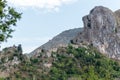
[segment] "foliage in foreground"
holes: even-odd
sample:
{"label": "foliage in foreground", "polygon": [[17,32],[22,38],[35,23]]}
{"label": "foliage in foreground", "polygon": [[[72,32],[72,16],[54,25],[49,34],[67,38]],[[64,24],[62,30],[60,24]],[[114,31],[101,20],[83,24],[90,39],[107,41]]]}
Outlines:
{"label": "foliage in foreground", "polygon": [[6,41],[8,39],[6,38],[12,37],[11,34],[14,30],[13,30],[12,26],[16,26],[16,24],[17,20],[21,18],[21,13],[19,13],[13,8],[7,5],[7,4],[6,0],[0,0],[0,42]]}
{"label": "foliage in foreground", "polygon": [[67,49],[66,53],[57,53],[56,55],[56,59],[53,63],[53,67],[52,65],[51,69],[49,73],[49,77],[48,80],[69,80],[67,79],[72,80],[114,80],[118,78],[120,78],[120,64],[119,66],[118,62],[112,60],[104,56],[95,50],[94,49],[78,48],[74,48],[70,46]]}
{"label": "foliage in foreground", "polygon": [[[31,59],[27,61],[28,60],[23,60],[23,62],[16,68],[20,69],[18,70],[12,74],[11,73],[11,77],[8,77],[7,80],[113,80],[120,79],[120,66],[118,62],[114,60],[112,60],[104,56],[95,50],[90,48],[87,49],[82,47],[80,48],[74,48],[71,46],[67,47],[69,48],[60,48],[57,52],[53,53],[52,54],[51,59],[52,57],[52,67],[50,68],[46,68],[40,65],[44,64],[44,62],[45,58],[39,57],[40,58]],[[1,80],[5,80],[7,79],[3,79]],[[46,59],[48,59],[47,57]]]}

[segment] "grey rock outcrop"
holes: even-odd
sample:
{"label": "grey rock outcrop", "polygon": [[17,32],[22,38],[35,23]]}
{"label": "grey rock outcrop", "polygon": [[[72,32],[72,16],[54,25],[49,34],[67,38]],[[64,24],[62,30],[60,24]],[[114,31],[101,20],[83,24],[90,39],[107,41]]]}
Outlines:
{"label": "grey rock outcrop", "polygon": [[49,40],[49,41],[38,48],[34,50],[34,51],[30,53],[30,56],[36,55],[42,51],[40,50],[48,51],[46,52],[56,51],[57,49],[57,48],[61,47],[65,47],[69,44],[72,39],[74,39],[75,35],[76,37],[78,33],[83,31],[83,29],[81,28],[74,28],[76,29],[72,29],[64,31],[58,35],[56,36],[51,40]]}
{"label": "grey rock outcrop", "polygon": [[109,9],[101,6],[98,6],[96,7],[90,11],[89,15],[83,17],[84,27],[84,29],[82,33],[74,38],[73,41],[73,43],[78,44],[79,46],[79,44],[84,42],[85,43],[88,45],[91,45],[95,47],[102,53],[106,55],[111,58],[118,59],[120,60],[120,28],[119,30],[120,26],[120,10],[119,10],[115,12],[113,12]]}
{"label": "grey rock outcrop", "polygon": [[120,28],[120,9],[116,11],[115,10],[114,14],[116,18],[116,22],[118,27]]}

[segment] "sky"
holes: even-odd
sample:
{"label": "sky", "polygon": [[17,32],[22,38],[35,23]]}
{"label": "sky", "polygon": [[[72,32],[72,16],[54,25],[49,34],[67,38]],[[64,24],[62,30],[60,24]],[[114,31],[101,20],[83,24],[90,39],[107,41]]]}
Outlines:
{"label": "sky", "polygon": [[65,30],[71,29],[74,28],[78,28],[83,27],[82,17],[90,13],[89,12],[89,11],[96,6],[104,6],[114,11],[120,9],[120,4],[119,6],[120,0],[7,0],[9,5],[15,8],[18,12],[23,12],[21,20],[17,22],[17,25],[18,26],[14,27],[15,31],[13,34],[12,32],[13,38],[8,39],[8,41],[1,44],[2,50],[2,48],[20,44],[22,44],[24,54],[25,53],[29,53],[35,49],[42,45],[51,39],[58,34]]}

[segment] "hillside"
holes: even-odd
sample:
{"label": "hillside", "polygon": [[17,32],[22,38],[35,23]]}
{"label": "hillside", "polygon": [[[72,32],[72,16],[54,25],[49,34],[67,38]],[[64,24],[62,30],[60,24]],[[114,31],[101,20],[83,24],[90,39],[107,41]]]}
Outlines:
{"label": "hillside", "polygon": [[[75,48],[70,45],[67,47],[62,47],[57,50],[57,52],[53,52],[50,58],[44,55],[46,53],[40,53],[38,57],[36,58],[32,58],[28,59],[23,57],[21,59],[17,59],[17,61],[12,65],[13,64],[5,65],[8,67],[4,67],[0,69],[1,73],[5,72],[5,74],[0,74],[0,80],[119,80],[120,78],[120,65],[118,62],[118,61],[113,60],[106,57],[100,53],[94,48],[90,46],[86,47],[88,48],[83,47]],[[9,61],[3,63],[4,65],[8,63],[11,60],[7,60]],[[12,53],[10,53],[8,54],[12,56],[10,57],[13,57]],[[20,62],[18,63],[16,65],[16,62]],[[9,70],[11,72],[6,72]],[[10,48],[9,49],[10,51]],[[10,65],[12,66],[9,66]],[[7,74],[9,75],[6,75]]]}
{"label": "hillside", "polygon": [[19,64],[23,63],[23,61],[27,60],[27,57],[26,56],[22,54],[22,49],[21,45],[16,46],[14,45],[15,46],[4,48],[0,53],[0,78],[6,78],[15,74],[19,68],[18,67]]}
{"label": "hillside", "polygon": [[119,34],[120,36],[119,30],[120,22],[120,10],[113,12],[109,9],[105,7],[101,6],[97,6],[91,10],[89,14],[83,17],[84,27],[85,28],[79,28],[67,30],[54,37],[54,38],[38,48],[31,52],[29,57],[26,55],[22,53],[22,49],[21,45],[4,48],[0,53],[0,80],[120,80],[120,48],[119,43],[120,45],[120,39]]}
{"label": "hillside", "polygon": [[64,31],[56,36],[51,40],[49,40],[49,41],[38,48],[34,50],[34,51],[30,53],[30,55],[34,55],[41,52],[41,50],[49,51],[53,51],[57,49],[55,48],[64,47],[62,46],[67,46],[70,42],[70,40],[74,39],[74,37],[78,35],[78,33],[83,31],[83,29],[81,28],[74,28],[76,29],[72,29]]}
{"label": "hillside", "polygon": [[46,76],[48,77],[44,77],[43,80],[120,80],[120,74],[119,69],[120,71],[120,67],[119,63],[106,57],[97,51],[93,48],[89,46],[90,47],[85,48],[83,47],[75,48],[71,46],[66,47],[68,48],[63,48],[57,49],[59,50],[55,53],[53,53],[54,62],[53,60],[52,64],[52,68],[51,66],[50,70]]}

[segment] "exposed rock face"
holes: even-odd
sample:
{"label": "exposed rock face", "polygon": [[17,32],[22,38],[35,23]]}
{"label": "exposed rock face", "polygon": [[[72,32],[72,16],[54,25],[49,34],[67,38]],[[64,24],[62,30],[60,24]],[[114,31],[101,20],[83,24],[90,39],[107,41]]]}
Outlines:
{"label": "exposed rock face", "polygon": [[120,28],[120,9],[114,12],[116,19],[118,28],[119,26]]}
{"label": "exposed rock face", "polygon": [[116,11],[115,13],[113,12],[109,9],[101,6],[99,6],[95,7],[95,8],[91,10],[89,15],[83,17],[84,27],[84,31],[74,39],[73,40],[74,43],[78,44],[82,42],[83,42],[89,45],[93,45],[95,47],[101,52],[105,54],[109,57],[111,58],[120,59],[120,28],[119,30],[120,26],[120,10]]}
{"label": "exposed rock face", "polygon": [[69,44],[67,43],[70,43],[70,39],[71,40],[76,36],[77,36],[78,33],[82,31],[82,29],[80,28],[75,28],[77,29],[73,29],[67,30],[54,37],[53,39],[48,41],[48,42],[41,46],[41,48],[47,50],[61,46],[65,46]]}
{"label": "exposed rock face", "polygon": [[14,67],[18,65],[23,61],[20,59],[24,59],[24,57],[18,48],[18,46],[11,46],[13,47],[8,47],[3,49],[0,53],[0,77],[6,77],[11,76],[9,74],[15,71],[16,69],[17,71],[17,67]]}
{"label": "exposed rock face", "polygon": [[65,46],[67,46],[70,42],[71,38],[72,39],[72,43],[74,43],[78,45],[78,46],[82,44],[88,45],[92,45],[92,46],[97,48],[100,52],[106,55],[110,58],[119,59],[120,61],[120,10],[113,12],[109,9],[105,7],[101,6],[96,6],[95,8],[91,10],[89,14],[83,17],[84,28],[82,29],[75,29],[66,31],[62,33],[55,37],[51,40],[37,49],[31,53],[32,55],[37,53],[41,52],[42,49],[52,51],[56,51],[58,47]]}
{"label": "exposed rock face", "polygon": [[55,51],[58,49],[56,48],[63,47],[67,46],[70,42],[70,40],[74,39],[75,35],[76,37],[78,33],[83,31],[83,29],[81,28],[77,28],[73,29],[67,30],[54,37],[52,40],[50,40],[46,43],[41,46],[29,54],[31,55],[29,56],[36,55],[42,51],[40,50],[49,51],[47,52]]}

